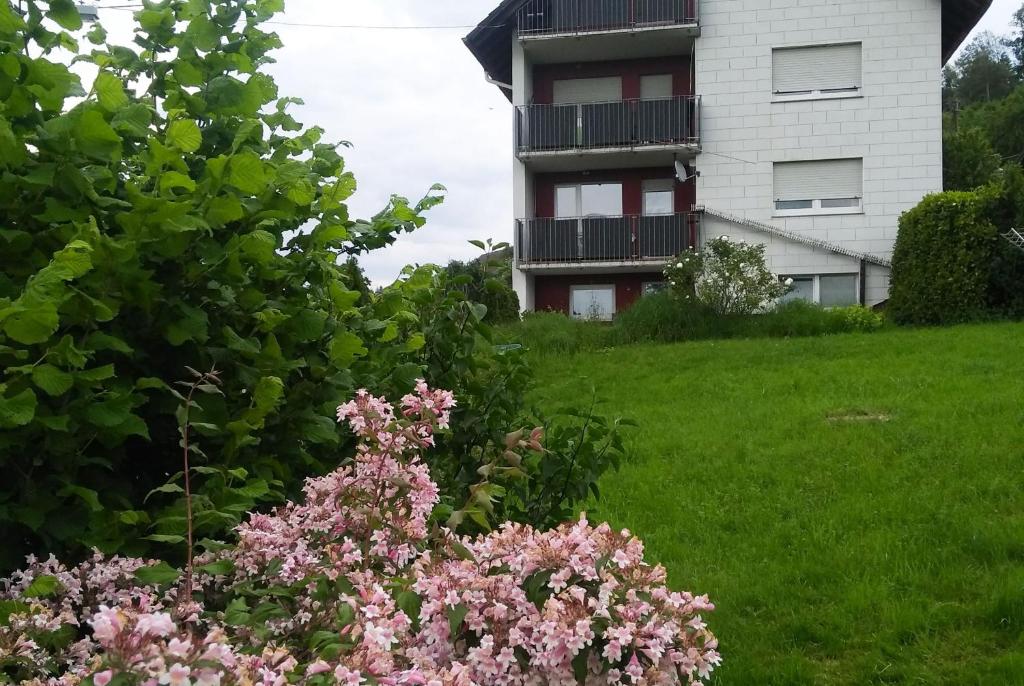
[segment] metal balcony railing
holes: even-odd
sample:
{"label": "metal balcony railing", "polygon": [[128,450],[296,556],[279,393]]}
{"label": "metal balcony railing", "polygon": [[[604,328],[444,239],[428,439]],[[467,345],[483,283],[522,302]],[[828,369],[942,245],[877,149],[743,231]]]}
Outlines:
{"label": "metal balcony railing", "polygon": [[518,154],[552,151],[563,151],[662,145],[684,145],[698,147],[700,142],[700,96],[679,96],[662,99],[636,99],[584,104],[535,104],[516,107],[516,143]]}
{"label": "metal balcony railing", "polygon": [[534,264],[641,261],[667,260],[697,245],[700,217],[698,212],[640,216],[636,215],[568,218],[542,218],[517,220],[516,245],[517,263],[521,265]]}
{"label": "metal balcony railing", "polygon": [[518,34],[522,36],[561,34],[574,34],[605,31],[628,30],[666,26],[698,24],[698,0],[529,0],[517,12]]}

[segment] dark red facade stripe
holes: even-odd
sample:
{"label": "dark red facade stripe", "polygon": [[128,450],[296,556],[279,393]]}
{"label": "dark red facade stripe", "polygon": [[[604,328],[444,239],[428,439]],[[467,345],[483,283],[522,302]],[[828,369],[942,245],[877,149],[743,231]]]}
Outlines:
{"label": "dark red facade stripe", "polygon": [[658,271],[622,274],[535,275],[535,311],[551,311],[569,314],[570,307],[571,287],[578,285],[615,285],[616,312],[620,312],[632,305],[643,293],[643,283],[664,281],[662,273]]}
{"label": "dark red facade stripe", "polygon": [[551,104],[553,100],[553,83],[557,80],[580,78],[601,78],[618,76],[622,77],[622,98],[627,99],[640,99],[641,76],[672,74],[673,96],[682,96],[693,95],[691,84],[690,59],[686,57],[670,57],[648,58],[642,59],[543,65],[536,65],[533,72],[533,104]]}
{"label": "dark red facade stripe", "polygon": [[643,191],[643,181],[669,179],[675,180],[674,207],[675,212],[687,212],[691,210],[696,201],[696,190],[694,178],[682,184],[676,180],[675,169],[670,167],[582,171],[539,174],[535,175],[535,216],[539,218],[551,218],[555,216],[555,186],[579,183],[623,183],[623,196],[622,203],[624,215],[642,215]]}

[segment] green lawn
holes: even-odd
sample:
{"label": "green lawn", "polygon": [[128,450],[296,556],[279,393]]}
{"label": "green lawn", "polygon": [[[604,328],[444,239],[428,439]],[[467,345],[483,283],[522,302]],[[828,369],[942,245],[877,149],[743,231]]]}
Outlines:
{"label": "green lawn", "polygon": [[537,357],[539,386],[534,395],[543,407],[578,401],[595,386],[607,413],[625,414],[640,422],[628,437],[634,462],[602,482],[603,497],[592,515],[632,530],[646,541],[649,558],[666,564],[673,586],[709,594],[719,607],[708,619],[719,637],[724,660],[717,684],[1024,684],[1024,324],[1000,324],[806,339],[728,341],[628,347],[571,356]]}

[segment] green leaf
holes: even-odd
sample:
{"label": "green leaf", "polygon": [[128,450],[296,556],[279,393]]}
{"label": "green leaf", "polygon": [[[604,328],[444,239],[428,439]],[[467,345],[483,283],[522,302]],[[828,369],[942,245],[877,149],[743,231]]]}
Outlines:
{"label": "green leaf", "polygon": [[197,151],[200,147],[202,143],[202,133],[197,123],[192,120],[177,120],[168,125],[167,136],[167,142],[170,146],[174,147],[183,152],[190,153]]}
{"label": "green leaf", "polygon": [[69,484],[60,489],[58,495],[65,497],[71,495],[76,496],[86,504],[92,512],[100,512],[104,509],[99,499],[98,493],[91,489],[76,485]]}
{"label": "green leaf", "polygon": [[403,346],[403,349],[408,352],[414,352],[420,350],[425,346],[426,342],[425,336],[421,333],[417,332],[410,337]]}
{"label": "green leaf", "polygon": [[447,616],[449,621],[450,637],[453,641],[457,635],[468,612],[468,607],[461,603],[453,607],[447,607]]}
{"label": "green leaf", "polygon": [[98,367],[80,371],[77,375],[77,379],[89,382],[99,382],[114,377],[115,373],[115,369],[113,364],[109,364]]}
{"label": "green leaf", "polygon": [[243,235],[240,240],[240,247],[242,253],[252,258],[260,264],[266,264],[274,257],[277,246],[277,240],[275,236],[267,231],[258,229]]}
{"label": "green leaf", "polygon": [[134,349],[127,344],[123,339],[101,332],[94,332],[87,337],[84,344],[85,347],[92,350],[109,350],[129,354],[133,353]]}
{"label": "green leaf", "polygon": [[38,307],[29,309],[17,308],[5,319],[3,329],[5,334],[17,342],[30,345],[45,342],[56,332],[59,326],[59,317],[55,307],[50,302],[40,303]]}
{"label": "green leaf", "polygon": [[42,598],[54,595],[62,586],[56,577],[48,575],[39,575],[33,579],[29,586],[21,593],[22,597],[27,598]]}
{"label": "green leaf", "polygon": [[14,11],[11,2],[0,3],[0,34],[11,34],[25,27],[24,21]]}
{"label": "green leaf", "polygon": [[396,599],[396,604],[398,608],[402,610],[413,623],[414,627],[419,624],[419,619],[422,603],[421,597],[415,591],[407,590],[399,594]]}
{"label": "green leaf", "polygon": [[42,364],[32,369],[32,379],[34,384],[49,395],[56,397],[64,394],[73,386],[74,378],[71,374],[65,372],[50,364]]}
{"label": "green leaf", "polygon": [[258,383],[253,393],[253,397],[254,407],[264,416],[275,408],[283,395],[284,383],[279,377],[263,377]]}
{"label": "green leaf", "polygon": [[348,368],[356,358],[364,356],[368,352],[360,338],[351,332],[343,332],[334,336],[330,348],[330,360],[339,368]]}
{"label": "green leaf", "polygon": [[84,154],[102,161],[117,161],[121,155],[121,138],[105,119],[98,109],[88,109],[83,112],[74,128],[74,137],[80,151]]}
{"label": "green leaf", "polygon": [[241,219],[244,215],[243,207],[241,202],[237,197],[233,196],[222,196],[216,197],[210,200],[206,211],[206,219],[213,227],[218,228],[234,221]]}
{"label": "green leaf", "polygon": [[144,540],[148,540],[160,543],[175,544],[183,543],[187,540],[183,536],[170,534],[153,534],[144,537]]}
{"label": "green leaf", "polygon": [[339,310],[344,311],[354,308],[355,304],[359,299],[360,295],[359,291],[346,289],[343,285],[336,282],[332,282],[329,287],[331,299]]}
{"label": "green leaf", "polygon": [[116,112],[127,105],[129,101],[122,82],[117,76],[102,70],[95,79],[94,87],[100,107],[109,112]]}
{"label": "green leaf", "polygon": [[11,397],[0,396],[0,427],[9,428],[27,425],[34,417],[37,404],[37,397],[31,389],[27,389]]}
{"label": "green leaf", "polygon": [[115,130],[125,134],[141,138],[150,136],[150,128],[153,117],[153,110],[148,106],[141,103],[134,103],[126,107],[120,108],[114,113],[111,123]]}
{"label": "green leaf", "polygon": [[[138,569],[135,574],[135,578],[145,585],[161,586],[173,583],[180,577],[181,572],[162,561],[154,565]],[[154,540],[154,537],[146,537],[150,540]]]}
{"label": "green leaf", "polygon": [[132,408],[132,399],[128,396],[121,396],[90,404],[85,412],[86,419],[95,426],[103,428],[111,428],[119,426],[127,420]]}
{"label": "green leaf", "polygon": [[215,576],[225,576],[232,573],[234,570],[234,563],[227,558],[206,564],[197,566],[196,569]]}
{"label": "green leaf", "polygon": [[184,489],[176,483],[166,483],[149,491],[143,500],[147,502],[150,496],[157,493],[184,493]]}
{"label": "green leaf", "polygon": [[244,152],[230,157],[227,181],[244,193],[252,195],[259,195],[266,189],[268,181],[262,160],[255,154],[250,152]]}
{"label": "green leaf", "polygon": [[588,662],[590,649],[585,647],[572,659],[572,664],[575,678],[580,686],[585,686],[587,680],[588,670]]}
{"label": "green leaf", "polygon": [[72,0],[50,0],[49,5],[49,9],[46,14],[63,28],[72,31],[80,29],[83,25],[81,17],[76,6]]}
{"label": "green leaf", "polygon": [[189,192],[195,191],[196,187],[195,181],[185,174],[174,171],[166,171],[160,177],[160,190],[163,194],[176,189],[183,189]]}

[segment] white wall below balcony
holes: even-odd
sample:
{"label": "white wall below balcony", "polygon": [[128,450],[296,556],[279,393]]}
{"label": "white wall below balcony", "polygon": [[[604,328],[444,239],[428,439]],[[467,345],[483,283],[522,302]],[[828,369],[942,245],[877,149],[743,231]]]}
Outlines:
{"label": "white wall below balcony", "polygon": [[[942,189],[941,46],[941,1],[929,0],[706,0],[701,7],[702,35],[696,46],[696,91],[703,96],[702,131],[703,151],[698,158],[697,202],[714,209],[773,224],[857,251],[890,258],[900,214],[916,205],[924,195]],[[863,157],[863,213],[774,218],[773,162]],[[860,97],[780,102],[772,102],[772,48],[861,41],[863,46],[863,78]],[[818,257],[789,255],[784,260],[807,261],[790,266],[813,268]],[[782,262],[772,268],[782,272]]]}

